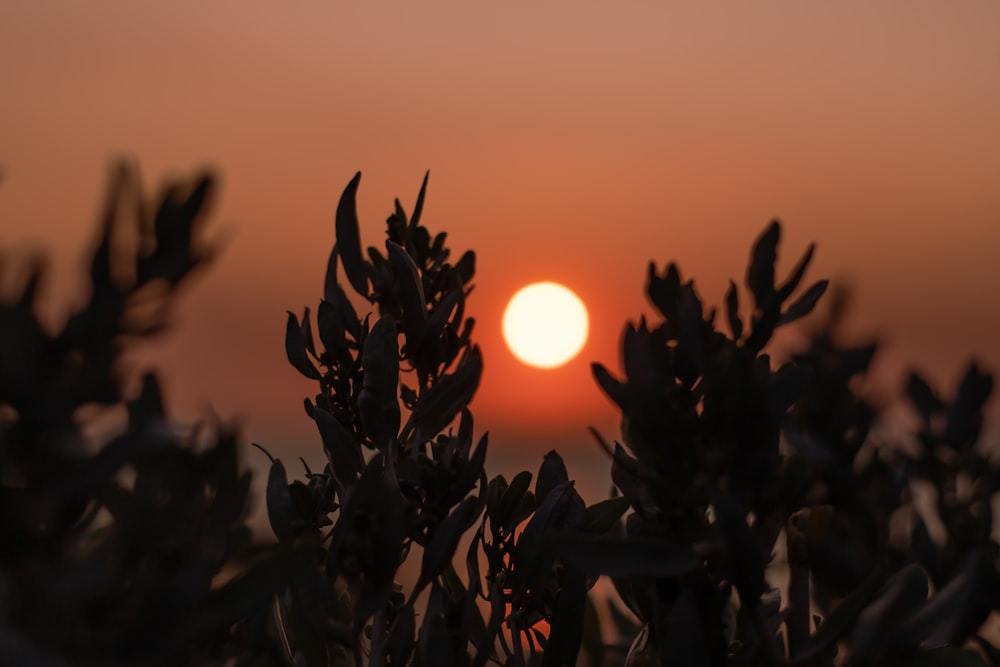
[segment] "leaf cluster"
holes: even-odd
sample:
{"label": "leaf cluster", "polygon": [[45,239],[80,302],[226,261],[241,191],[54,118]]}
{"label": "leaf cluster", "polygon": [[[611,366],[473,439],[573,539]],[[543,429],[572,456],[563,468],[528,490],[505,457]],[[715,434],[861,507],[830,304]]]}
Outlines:
{"label": "leaf cluster", "polygon": [[[978,633],[999,602],[1000,582],[989,505],[997,490],[997,467],[977,447],[992,379],[972,364],[952,402],[941,399],[916,373],[910,379],[906,390],[921,419],[917,455],[873,432],[878,412],[855,391],[876,352],[874,344],[853,348],[839,345],[835,331],[843,303],[838,296],[829,323],[814,334],[808,348],[779,365],[764,351],[776,328],[808,315],[827,288],[821,280],[794,297],[812,256],[812,245],[781,285],[774,280],[780,227],[775,221],[759,236],[752,250],[745,281],[752,306],[748,316],[741,313],[739,290],[731,280],[725,300],[727,333],[716,328],[714,310],[706,312],[692,281],[683,281],[675,264],[661,274],[651,264],[646,293],[663,319],[627,326],[623,340],[623,380],[596,364],[593,369],[598,384],[622,411],[622,444],[602,444],[612,457],[612,479],[630,505],[622,539],[614,553],[588,563],[587,572],[611,574],[619,593],[641,624],[626,664],[755,665],[910,664],[983,664],[996,662],[996,648]],[[914,504],[912,488],[920,478],[931,483],[946,532],[945,544],[935,543]],[[893,526],[908,518],[913,525],[893,540]],[[777,586],[779,569],[787,572],[788,586]],[[773,560],[782,550],[787,563],[778,569]]]}
{"label": "leaf cluster", "polygon": [[142,194],[135,171],[122,164],[113,173],[90,266],[89,295],[56,332],[46,328],[38,317],[38,288],[45,270],[42,261],[30,264],[27,278],[0,302],[0,546],[0,663],[13,665],[200,664],[235,659],[255,646],[253,626],[263,627],[266,615],[252,616],[279,587],[295,554],[277,551],[258,559],[254,554],[245,520],[251,476],[239,469],[236,433],[221,423],[181,431],[168,420],[156,375],[144,373],[138,395],[126,391],[125,348],[158,332],[166,325],[178,289],[210,258],[214,250],[203,241],[202,230],[214,180],[210,175],[168,186],[155,201]]}

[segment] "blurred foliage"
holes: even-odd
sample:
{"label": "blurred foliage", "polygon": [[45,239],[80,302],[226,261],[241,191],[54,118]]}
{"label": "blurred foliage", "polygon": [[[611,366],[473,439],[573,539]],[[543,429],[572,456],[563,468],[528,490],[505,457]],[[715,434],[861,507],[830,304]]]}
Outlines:
{"label": "blurred foliage", "polygon": [[[212,178],[168,186],[154,201],[144,197],[132,169],[115,171],[91,264],[89,299],[51,333],[37,318],[38,262],[0,305],[0,664],[25,665],[596,665],[983,665],[1000,663],[987,623],[1000,606],[1000,584],[992,512],[1000,471],[983,444],[983,410],[993,379],[973,363],[950,398],[913,372],[905,385],[917,432],[898,438],[879,428],[881,411],[858,391],[876,352],[876,345],[846,346],[839,331],[846,297],[834,290],[830,314],[788,360],[778,364],[767,351],[775,330],[810,314],[827,290],[827,282],[802,283],[815,249],[811,245],[783,282],[775,279],[781,226],[769,224],[752,249],[743,291],[731,281],[719,319],[675,265],[649,267],[646,293],[657,315],[626,327],[622,341],[622,377],[595,363],[594,379],[622,412],[620,442],[592,433],[609,455],[612,496],[587,507],[557,452],[545,454],[537,471],[490,478],[485,471],[488,437],[476,434],[470,406],[484,367],[465,308],[477,264],[472,251],[453,258],[444,233],[432,234],[422,222],[426,177],[409,216],[397,200],[381,246],[363,248],[355,201],[361,174],[349,182],[336,209],[335,236],[318,307],[287,315],[284,348],[289,364],[317,387],[304,406],[326,458],[324,469],[295,476],[271,453],[265,500],[274,540],[255,543],[245,523],[251,479],[238,465],[238,435],[215,421],[186,431],[167,419],[155,374],[147,372],[133,395],[122,358],[127,348],[165,328],[177,291],[215,252],[202,236]],[[618,594],[609,598],[592,589],[603,576]]]}
{"label": "blurred foliage", "polygon": [[[32,263],[21,285],[10,288],[0,304],[0,562],[0,665],[217,664],[246,655],[265,655],[269,647],[257,644],[258,629],[265,625],[269,600],[284,583],[286,569],[302,555],[286,548],[255,554],[244,522],[251,477],[238,469],[236,433],[224,424],[206,425],[185,434],[167,421],[156,375],[145,373],[138,396],[126,396],[123,350],[163,329],[177,291],[214,252],[203,240],[204,210],[214,187],[210,175],[167,187],[154,202],[142,195],[135,171],[122,165],[114,171],[90,264],[89,296],[57,332],[48,331],[35,314],[43,264]],[[88,426],[126,423],[100,444],[87,432]]]}

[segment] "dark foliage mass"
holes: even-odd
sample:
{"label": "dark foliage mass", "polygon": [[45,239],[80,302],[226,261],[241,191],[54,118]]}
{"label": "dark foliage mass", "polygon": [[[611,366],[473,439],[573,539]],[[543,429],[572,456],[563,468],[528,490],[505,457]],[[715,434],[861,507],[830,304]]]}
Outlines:
{"label": "dark foliage mass", "polygon": [[[39,321],[36,294],[43,267],[34,263],[14,288],[6,270],[0,315],[0,662],[5,665],[658,665],[1000,665],[1000,651],[988,625],[1000,606],[1000,575],[991,508],[1000,471],[982,443],[983,410],[993,379],[972,363],[953,397],[944,397],[915,372],[904,385],[917,430],[904,440],[879,431],[879,411],[857,391],[877,348],[844,346],[838,332],[844,297],[835,291],[831,314],[799,352],[779,364],[766,352],[776,329],[809,315],[828,289],[826,281],[804,284],[812,246],[783,281],[775,273],[781,226],[769,225],[752,248],[744,291],[731,281],[719,318],[674,264],[649,268],[646,292],[657,315],[625,327],[621,377],[594,364],[595,382],[622,411],[620,442],[593,435],[608,454],[612,496],[587,507],[557,452],[545,454],[537,471],[490,478],[485,471],[487,436],[476,434],[469,406],[484,367],[465,308],[476,267],[472,251],[453,258],[444,233],[432,234],[422,222],[426,178],[409,217],[398,201],[387,221],[384,244],[364,250],[355,205],[360,173],[349,183],[336,209],[335,238],[318,307],[287,315],[284,350],[289,363],[317,387],[303,405],[327,460],[322,470],[293,473],[272,454],[265,501],[274,540],[254,541],[245,523],[251,479],[238,465],[238,436],[222,422],[182,430],[167,418],[155,374],[146,373],[133,393],[123,355],[130,346],[164,329],[178,288],[214,254],[202,235],[211,177],[169,187],[154,201],[143,196],[131,169],[116,170],[91,261],[89,298],[54,333]],[[591,589],[602,576],[618,593],[610,600]],[[918,512],[915,488],[930,500]]]}

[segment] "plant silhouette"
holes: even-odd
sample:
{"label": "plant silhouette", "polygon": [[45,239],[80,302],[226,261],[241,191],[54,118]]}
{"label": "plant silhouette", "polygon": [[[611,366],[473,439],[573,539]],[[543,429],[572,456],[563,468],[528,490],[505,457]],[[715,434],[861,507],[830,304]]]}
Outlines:
{"label": "plant silhouette", "polygon": [[[292,480],[282,460],[272,457],[265,491],[272,541],[254,542],[245,523],[251,479],[239,466],[238,433],[220,422],[184,432],[167,419],[155,373],[144,374],[138,395],[128,395],[123,352],[165,328],[178,289],[215,254],[202,233],[214,181],[209,175],[169,186],[153,201],[142,195],[134,169],[114,171],[92,261],[89,300],[56,332],[49,331],[36,316],[40,263],[0,308],[0,664],[35,665],[675,665],[1000,665],[987,623],[1000,605],[1000,577],[991,511],[1000,471],[982,442],[983,408],[992,390],[992,377],[971,363],[953,397],[945,398],[915,372],[904,385],[918,428],[907,443],[878,432],[879,410],[857,392],[877,345],[845,346],[839,334],[845,296],[834,289],[830,315],[811,332],[808,345],[778,365],[767,351],[775,330],[808,315],[827,292],[827,282],[803,283],[814,249],[811,245],[783,282],[774,273],[782,227],[771,223],[753,245],[743,291],[732,281],[718,319],[675,265],[649,267],[646,293],[658,315],[626,326],[622,340],[623,377],[594,364],[594,380],[622,412],[620,441],[592,432],[609,457],[612,496],[587,507],[557,452],[545,454],[537,471],[490,478],[485,470],[488,436],[477,435],[469,406],[484,366],[465,307],[475,272],[474,252],[453,257],[445,233],[432,234],[423,222],[426,176],[410,216],[396,200],[383,245],[364,249],[355,203],[360,173],[348,184],[337,206],[333,247],[317,309],[287,314],[284,351],[290,364],[317,387],[304,404],[326,458],[323,469]],[[612,580],[618,598],[601,600],[591,588],[602,575]],[[118,413],[121,424],[97,445],[90,433]],[[913,488],[930,488],[929,509],[918,510]]]}

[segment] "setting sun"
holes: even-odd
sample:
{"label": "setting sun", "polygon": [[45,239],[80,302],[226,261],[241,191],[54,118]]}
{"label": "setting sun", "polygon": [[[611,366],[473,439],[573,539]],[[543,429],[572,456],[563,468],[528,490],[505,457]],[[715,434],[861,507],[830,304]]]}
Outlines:
{"label": "setting sun", "polygon": [[514,356],[526,364],[540,368],[550,369],[563,365],[578,354],[587,340],[589,324],[586,307],[580,298],[566,287],[554,282],[539,282],[524,287],[511,298],[504,312],[502,327],[504,339]]}

